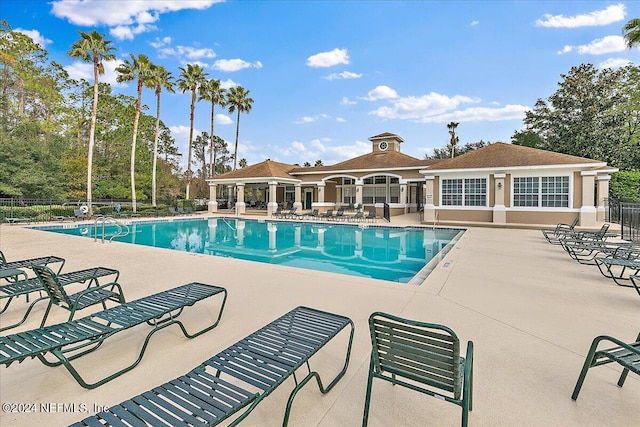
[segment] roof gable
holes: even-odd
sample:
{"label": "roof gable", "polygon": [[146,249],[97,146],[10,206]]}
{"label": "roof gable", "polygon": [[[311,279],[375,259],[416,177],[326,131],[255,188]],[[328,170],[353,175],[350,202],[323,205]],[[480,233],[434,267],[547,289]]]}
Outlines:
{"label": "roof gable", "polygon": [[296,168],[296,166],[284,163],[275,162],[270,160],[265,160],[265,161],[233,171],[225,173],[215,177],[215,179],[229,179],[242,178],[265,177],[283,178],[296,179],[287,173],[294,168]]}
{"label": "roof gable", "polygon": [[296,168],[291,170],[289,174],[294,175],[304,172],[324,172],[350,170],[354,171],[359,170],[382,169],[403,168],[412,167],[419,168],[426,167],[436,162],[435,160],[421,160],[400,152],[392,151],[386,151],[384,152],[374,152],[363,155],[329,166],[322,166],[307,168]]}

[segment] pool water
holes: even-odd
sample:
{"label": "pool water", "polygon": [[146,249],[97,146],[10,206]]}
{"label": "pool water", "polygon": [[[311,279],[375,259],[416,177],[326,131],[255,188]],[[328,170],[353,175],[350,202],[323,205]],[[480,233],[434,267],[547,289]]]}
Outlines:
{"label": "pool water", "polygon": [[[404,283],[408,283],[444,248],[463,230],[457,229],[403,228],[382,226],[248,220],[225,218],[190,219],[131,222],[129,235],[115,238],[116,241],[216,256],[230,257],[247,260]],[[41,230],[94,238],[94,225],[73,225],[37,227]],[[110,232],[108,225],[106,231]]]}

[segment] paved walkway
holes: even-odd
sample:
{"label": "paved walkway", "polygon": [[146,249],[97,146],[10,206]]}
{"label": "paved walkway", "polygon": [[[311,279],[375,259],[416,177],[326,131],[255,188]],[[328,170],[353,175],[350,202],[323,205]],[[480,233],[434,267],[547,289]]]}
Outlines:
{"label": "paved walkway", "polygon": [[[66,258],[65,271],[100,265],[121,270],[120,281],[129,300],[195,280],[225,286],[230,294],[222,321],[216,329],[190,341],[171,328],[155,335],[141,364],[136,369],[92,391],[81,388],[64,368],[47,368],[36,359],[0,368],[0,402],[73,404],[92,413],[103,405],[108,407],[185,373],[204,360],[297,305],[307,305],[352,317],[357,327],[348,373],[329,394],[322,396],[311,382],[296,398],[290,426],[357,426],[361,424],[370,348],[367,319],[372,311],[383,311],[414,319],[445,324],[454,329],[463,341],[472,340],[475,345],[474,407],[470,415],[471,426],[639,426],[640,377],[631,374],[623,388],[616,387],[620,369],[611,365],[590,370],[577,403],[569,399],[592,338],[603,333],[631,341],[640,331],[640,298],[633,289],[618,287],[599,273],[596,267],[580,265],[569,259],[560,248],[547,244],[538,230],[470,228],[420,287],[387,282],[119,243],[101,244],[88,239],[32,230],[19,226],[1,225],[0,248],[9,260],[53,254]],[[391,426],[460,425],[459,407],[379,381],[374,388],[369,426]],[[96,377],[134,359],[144,335],[142,329],[128,331],[106,342],[98,351],[76,361],[80,370],[96,371]],[[85,417],[87,413],[70,413],[61,406],[58,413],[21,413],[1,411],[0,426],[66,425]],[[279,426],[291,384],[286,383],[261,404],[242,424],[249,426]],[[330,346],[318,361],[320,370],[330,376],[339,366],[338,349]],[[3,323],[17,317],[24,301],[17,301],[0,319]],[[21,329],[37,327],[45,307],[43,303]],[[51,321],[65,320],[64,310],[52,310]]]}

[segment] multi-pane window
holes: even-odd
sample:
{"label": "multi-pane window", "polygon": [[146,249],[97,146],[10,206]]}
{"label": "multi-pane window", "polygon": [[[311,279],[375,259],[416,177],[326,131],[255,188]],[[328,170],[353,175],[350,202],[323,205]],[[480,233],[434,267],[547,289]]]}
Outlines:
{"label": "multi-pane window", "polygon": [[463,179],[442,179],[442,206],[462,206],[462,187]]}
{"label": "multi-pane window", "polygon": [[486,206],[487,191],[486,184],[486,178],[478,179],[464,179],[464,202],[465,206]]}
{"label": "multi-pane window", "polygon": [[343,187],[342,191],[343,199],[343,203],[347,204],[351,204],[355,203],[356,198],[356,194],[355,187],[353,186],[349,186],[347,187]]}
{"label": "multi-pane window", "polygon": [[487,206],[487,193],[486,178],[468,178],[466,179],[442,179],[442,206]]}
{"label": "multi-pane window", "polygon": [[285,189],[285,201],[289,206],[293,206],[293,202],[295,201],[295,187],[293,186],[286,186]]}
{"label": "multi-pane window", "polygon": [[514,178],[514,188],[513,186],[514,196],[513,205],[517,207],[569,207],[569,176],[556,176],[554,177],[526,177]]}

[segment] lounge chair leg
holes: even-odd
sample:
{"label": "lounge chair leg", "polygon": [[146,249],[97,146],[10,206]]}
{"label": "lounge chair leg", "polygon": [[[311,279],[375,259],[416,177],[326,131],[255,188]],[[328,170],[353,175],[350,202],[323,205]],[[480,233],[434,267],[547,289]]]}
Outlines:
{"label": "lounge chair leg", "polygon": [[628,368],[624,368],[617,384],[620,388],[621,387],[623,386],[627,376],[629,372],[629,370]]}
{"label": "lounge chair leg", "polygon": [[368,423],[369,410],[370,406],[371,393],[372,389],[373,377],[372,373],[374,368],[373,364],[374,362],[372,357],[371,359],[368,378],[367,389],[365,398],[365,402],[363,418],[362,427],[367,427]]}
{"label": "lounge chair leg", "polygon": [[592,365],[594,357],[598,344],[600,340],[600,337],[596,337],[592,343],[591,347],[585,360],[584,364],[577,382],[571,397],[572,400],[577,400],[578,396],[586,376],[589,369]]}

